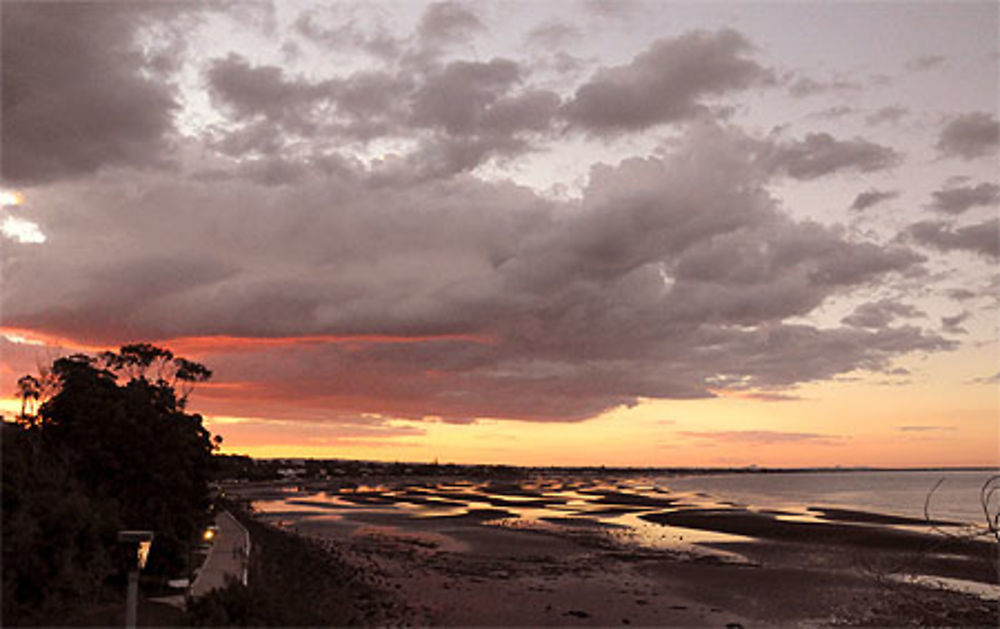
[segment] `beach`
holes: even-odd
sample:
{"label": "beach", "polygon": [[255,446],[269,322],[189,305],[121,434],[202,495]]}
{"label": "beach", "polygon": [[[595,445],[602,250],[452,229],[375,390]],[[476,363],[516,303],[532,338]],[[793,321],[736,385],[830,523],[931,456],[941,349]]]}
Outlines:
{"label": "beach", "polygon": [[225,487],[226,498],[251,506],[252,518],[271,527],[314,540],[391,599],[399,623],[451,626],[579,626],[915,625],[994,625],[998,619],[996,545],[964,523],[811,505],[778,510],[722,501],[700,492],[678,492],[642,476],[605,477],[593,474],[562,476],[533,475],[514,479],[389,477],[297,483],[247,483]]}

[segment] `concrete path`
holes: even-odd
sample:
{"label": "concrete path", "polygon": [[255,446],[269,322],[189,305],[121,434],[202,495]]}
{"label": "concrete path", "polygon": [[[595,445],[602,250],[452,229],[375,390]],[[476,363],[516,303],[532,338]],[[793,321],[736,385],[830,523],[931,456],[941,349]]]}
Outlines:
{"label": "concrete path", "polygon": [[224,587],[229,578],[235,578],[245,585],[247,581],[250,547],[250,539],[248,531],[226,510],[217,515],[215,522],[218,529],[211,548],[191,587],[191,596],[197,598],[214,589]]}

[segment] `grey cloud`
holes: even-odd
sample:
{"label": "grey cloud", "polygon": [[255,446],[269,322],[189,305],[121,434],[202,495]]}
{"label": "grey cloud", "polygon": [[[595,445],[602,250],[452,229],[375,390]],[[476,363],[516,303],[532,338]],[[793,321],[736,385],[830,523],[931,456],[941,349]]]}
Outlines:
{"label": "grey cloud", "polygon": [[890,123],[894,124],[898,122],[910,112],[907,108],[898,106],[887,106],[877,110],[865,118],[866,123],[870,125],[874,125],[886,123]]}
{"label": "grey cloud", "polygon": [[841,445],[846,441],[847,437],[815,433],[809,433],[763,430],[743,430],[739,431],[678,431],[677,434],[688,438],[728,444],[738,444],[767,445],[785,443],[810,443],[822,445]]}
{"label": "grey cloud", "polygon": [[1000,257],[1000,220],[994,218],[982,222],[960,227],[955,227],[948,223],[939,221],[924,221],[913,224],[907,229],[907,234],[919,243],[945,251],[962,250],[981,254],[990,257],[996,258]]}
{"label": "grey cloud", "polygon": [[799,97],[803,97],[822,92],[826,90],[826,85],[808,77],[801,77],[789,86],[789,92],[792,96]]}
{"label": "grey cloud", "polygon": [[807,326],[785,324],[773,326],[762,326],[752,333],[732,342],[727,350],[735,360],[726,370],[720,370],[716,377],[723,385],[742,381],[742,386],[762,388],[781,387],[812,380],[827,379],[854,369],[864,369],[874,372],[890,372],[892,357],[909,352],[932,352],[954,350],[958,344],[913,326],[886,328],[872,331],[859,328],[844,328],[821,330]]}
{"label": "grey cloud", "polygon": [[898,197],[898,191],[882,191],[873,189],[860,193],[856,196],[849,209],[857,211],[863,210],[888,200]]}
{"label": "grey cloud", "polygon": [[904,432],[924,432],[947,431],[951,431],[955,430],[954,426],[919,425],[904,425],[897,427],[897,430]]}
{"label": "grey cloud", "polygon": [[[755,142],[732,129],[696,124],[668,154],[595,168],[581,201],[556,202],[509,183],[488,183],[466,175],[373,188],[363,171],[304,169],[291,185],[147,178],[135,193],[132,182],[107,181],[82,191],[68,188],[28,211],[50,237],[43,250],[11,242],[0,249],[5,270],[5,324],[96,342],[163,340],[183,348],[187,337],[217,336],[248,337],[246,341],[217,340],[184,352],[213,366],[221,386],[203,391],[206,408],[333,421],[345,415],[375,411],[390,417],[518,418],[536,421],[578,421],[644,398],[698,398],[718,389],[773,391],[859,369],[889,370],[893,359],[905,353],[951,349],[951,342],[912,326],[870,329],[789,325],[784,318],[807,313],[836,295],[874,284],[917,263],[920,258],[903,247],[848,240],[837,230],[787,217],[765,188],[769,176],[751,156]],[[69,201],[79,212],[61,211]]]}
{"label": "grey cloud", "polygon": [[956,116],[949,120],[940,133],[937,148],[943,156],[963,158],[967,160],[989,155],[995,154],[1000,140],[1000,125],[994,115],[986,112],[973,112]]}
{"label": "grey cloud", "polygon": [[310,111],[317,101],[327,96],[329,91],[326,86],[286,78],[282,69],[275,66],[264,66],[252,67],[246,59],[232,52],[228,57],[214,61],[206,71],[206,77],[213,96],[230,108],[237,119],[245,119],[263,115],[270,122],[307,134],[315,128]]}
{"label": "grey cloud", "polygon": [[162,81],[142,75],[146,60],[133,46],[133,35],[150,13],[169,17],[172,7],[138,6],[115,3],[7,3],[3,9],[2,32],[3,178],[14,183],[31,184],[92,173],[104,166],[150,166],[164,164],[176,101],[172,90]]}
{"label": "grey cloud", "polygon": [[643,8],[642,2],[635,0],[583,0],[582,5],[587,12],[601,18],[608,18],[626,20],[634,15]]}
{"label": "grey cloud", "polygon": [[483,114],[482,125],[484,129],[491,132],[505,133],[512,133],[520,130],[543,131],[548,128],[552,119],[560,104],[560,99],[556,94],[543,90],[533,90],[498,100]]}
{"label": "grey cloud", "polygon": [[[387,60],[397,59],[403,53],[403,44],[387,32],[384,26],[377,22],[373,28],[365,29],[353,18],[346,20],[336,13],[332,16],[337,25],[332,27],[325,26],[322,13],[318,10],[303,12],[295,21],[293,25],[294,30],[306,39],[333,50],[344,51],[361,50],[376,57]],[[335,10],[340,7],[334,5],[322,7],[328,11]]]}
{"label": "grey cloud", "polygon": [[483,109],[494,103],[517,83],[520,77],[519,66],[507,59],[495,59],[487,63],[459,61],[451,63],[440,72],[430,76],[413,96],[413,121],[426,126],[439,126],[453,134],[463,134],[473,132],[478,125],[478,119]]}
{"label": "grey cloud", "polygon": [[942,328],[945,332],[966,334],[968,332],[960,325],[971,317],[971,313],[967,311],[963,311],[958,314],[951,316],[941,317]]}
{"label": "grey cloud", "polygon": [[550,91],[520,88],[522,68],[507,58],[481,62],[455,61],[442,66],[433,63],[420,74],[377,72],[359,72],[346,77],[314,82],[288,77],[276,66],[251,67],[244,58],[233,56],[214,62],[206,75],[216,99],[231,111],[238,127],[215,131],[212,143],[217,150],[237,158],[245,153],[272,156],[293,142],[302,140],[314,147],[335,147],[341,138],[368,140],[378,137],[409,137],[416,130],[427,130],[414,149],[390,169],[395,175],[378,174],[381,181],[406,180],[447,176],[473,168],[490,158],[530,150],[532,137],[549,133],[561,99]]}
{"label": "grey cloud", "polygon": [[861,172],[871,172],[888,169],[898,164],[901,160],[901,155],[893,149],[859,138],[848,140],[838,140],[826,133],[809,133],[801,140],[774,144],[765,158],[769,166],[777,171],[783,172],[796,179],[807,180],[845,170],[855,170]]}
{"label": "grey cloud", "polygon": [[[216,103],[231,114],[230,124],[212,129],[208,135],[212,147],[230,157],[268,157],[298,152],[297,142],[328,153],[343,139],[368,141],[377,137],[417,140],[414,148],[375,177],[381,185],[449,176],[472,169],[493,158],[501,159],[534,149],[540,141],[553,136],[568,115],[571,123],[597,133],[692,116],[703,108],[700,99],[766,79],[768,72],[743,56],[751,47],[737,31],[698,32],[670,40],[661,40],[635,58],[630,65],[604,70],[579,89],[574,99],[565,105],[555,92],[531,87],[524,67],[506,58],[485,62],[455,61],[445,64],[419,50],[405,55],[406,70],[359,72],[349,76],[316,81],[289,76],[278,66],[254,66],[237,54],[214,61],[205,76]],[[622,115],[616,121],[601,118],[600,95],[619,79],[627,82],[626,106],[612,116]],[[468,23],[452,5],[429,9],[422,23]]]}
{"label": "grey cloud", "polygon": [[843,323],[851,326],[876,329],[885,327],[891,323],[898,317],[905,317],[909,318],[922,316],[923,313],[911,305],[889,300],[880,300],[880,301],[861,304],[849,315],[842,319]]}
{"label": "grey cloud", "polygon": [[559,22],[551,22],[533,28],[525,38],[525,43],[529,46],[548,50],[561,47],[571,42],[581,39],[583,35],[582,31],[574,25]]}
{"label": "grey cloud", "polygon": [[745,55],[753,49],[742,34],[732,30],[714,32],[695,31],[673,39],[660,39],[634,58],[630,64],[600,70],[586,83],[578,88],[573,98],[567,103],[565,113],[571,123],[592,133],[606,134],[643,129],[657,124],[690,118],[704,109],[702,99],[743,89],[767,79],[769,72]]}
{"label": "grey cloud", "polygon": [[983,384],[994,385],[1000,383],[1000,371],[992,375],[973,379],[968,383],[972,384]]}
{"label": "grey cloud", "polygon": [[360,169],[360,165],[351,163],[341,157],[316,157],[301,159],[287,159],[279,157],[267,157],[244,159],[233,169],[203,170],[193,175],[195,179],[203,181],[222,181],[240,179],[246,179],[252,182],[267,186],[291,185],[300,182],[311,174],[322,173],[332,178],[356,176]]}
{"label": "grey cloud", "polygon": [[565,75],[576,75],[582,73],[591,61],[577,57],[563,51],[557,51],[551,55],[550,59],[543,63],[557,73]]}
{"label": "grey cloud", "polygon": [[797,223],[775,220],[760,226],[759,230],[743,230],[713,238],[709,243],[680,256],[673,270],[676,281],[671,291],[675,297],[674,316],[685,319],[717,319],[732,323],[747,324],[804,314],[817,307],[836,286],[857,285],[888,272],[905,270],[920,259],[905,249],[885,249],[865,243],[847,243],[830,230],[813,223]]}
{"label": "grey cloud", "polygon": [[784,78],[788,85],[788,91],[791,96],[798,98],[802,98],[830,91],[853,91],[862,89],[862,85],[858,82],[838,77],[836,77],[828,81],[820,81],[807,76],[797,77],[792,75]]}
{"label": "grey cloud", "polygon": [[950,298],[962,301],[974,298],[978,296],[976,292],[963,288],[959,288],[957,289],[950,289],[947,293]]}
{"label": "grey cloud", "polygon": [[1000,185],[984,182],[975,186],[967,185],[961,185],[940,189],[932,193],[933,200],[930,207],[934,210],[948,214],[959,214],[974,207],[996,205],[1000,200]]}
{"label": "grey cloud", "polygon": [[885,74],[879,73],[869,75],[868,79],[868,83],[873,86],[880,87],[891,85],[893,82],[893,78]]}
{"label": "grey cloud", "polygon": [[831,120],[834,119],[841,118],[854,112],[855,108],[848,106],[841,105],[826,108],[809,115],[811,117]]}
{"label": "grey cloud", "polygon": [[803,399],[801,396],[790,394],[767,391],[754,391],[741,394],[740,397],[753,400],[767,402],[775,402],[798,401]]}
{"label": "grey cloud", "polygon": [[906,69],[913,71],[926,71],[938,67],[944,63],[947,58],[941,55],[924,55],[913,58],[906,63]]}
{"label": "grey cloud", "polygon": [[422,40],[435,44],[460,41],[477,31],[484,30],[484,26],[475,13],[459,3],[453,2],[440,2],[431,5],[422,17],[417,31],[419,36]]}

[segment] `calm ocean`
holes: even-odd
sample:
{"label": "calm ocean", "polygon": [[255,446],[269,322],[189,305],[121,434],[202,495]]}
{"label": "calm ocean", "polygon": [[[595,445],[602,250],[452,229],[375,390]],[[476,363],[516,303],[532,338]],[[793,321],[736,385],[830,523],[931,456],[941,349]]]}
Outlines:
{"label": "calm ocean", "polygon": [[[934,518],[981,524],[985,522],[980,500],[980,489],[991,476],[1000,472],[980,471],[881,471],[760,474],[728,474],[662,478],[658,484],[675,491],[702,492],[715,498],[760,507],[833,506],[923,518],[925,498],[939,480],[945,479],[930,498],[930,515]],[[994,495],[994,505],[1000,496]]]}

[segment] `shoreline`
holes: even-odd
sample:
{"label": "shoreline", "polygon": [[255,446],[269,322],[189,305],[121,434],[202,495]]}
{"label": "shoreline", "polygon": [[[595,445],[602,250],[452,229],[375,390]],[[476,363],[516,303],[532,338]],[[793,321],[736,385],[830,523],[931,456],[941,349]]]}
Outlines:
{"label": "shoreline", "polygon": [[448,626],[481,625],[660,625],[837,624],[868,625],[927,624],[994,625],[1000,611],[997,601],[927,587],[918,578],[939,578],[996,585],[996,568],[988,555],[996,546],[976,540],[942,540],[929,525],[885,514],[824,508],[796,513],[697,503],[699,497],[658,491],[635,480],[551,479],[516,481],[507,478],[496,481],[387,479],[377,487],[346,487],[341,482],[297,491],[295,485],[243,487],[234,496],[257,505],[256,521],[318,541],[330,552],[404,602],[408,623]]}

